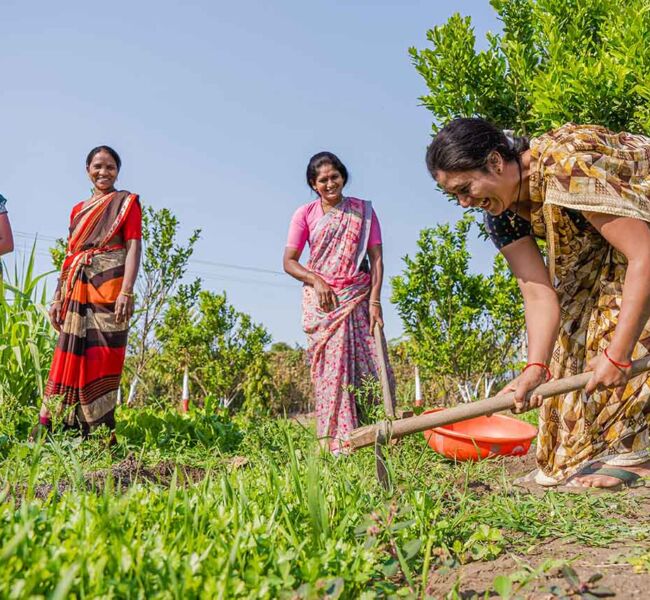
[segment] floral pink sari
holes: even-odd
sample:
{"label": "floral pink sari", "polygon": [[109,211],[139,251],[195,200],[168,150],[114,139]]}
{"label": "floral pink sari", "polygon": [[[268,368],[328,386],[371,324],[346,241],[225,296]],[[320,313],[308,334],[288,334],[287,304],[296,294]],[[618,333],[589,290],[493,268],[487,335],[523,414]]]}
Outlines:
{"label": "floral pink sari", "polygon": [[310,257],[307,268],[321,276],[335,291],[340,305],[329,313],[320,308],[317,295],[311,286],[303,287],[303,326],[308,338],[308,353],[311,364],[311,375],[315,393],[318,438],[330,438],[332,447],[336,448],[348,439],[351,431],[358,426],[357,409],[353,395],[348,391],[348,386],[359,386],[366,376],[378,377],[375,341],[369,327],[369,299],[371,277],[360,268],[366,255],[372,215],[371,202],[348,197],[322,217],[311,234]]}

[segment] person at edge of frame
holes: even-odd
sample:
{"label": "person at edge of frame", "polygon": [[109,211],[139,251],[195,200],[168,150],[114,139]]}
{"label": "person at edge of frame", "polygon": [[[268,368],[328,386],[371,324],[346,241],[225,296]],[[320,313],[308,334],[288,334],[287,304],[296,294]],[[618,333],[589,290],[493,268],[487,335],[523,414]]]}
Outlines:
{"label": "person at edge of frame", "polygon": [[[538,468],[517,483],[556,486],[614,488],[638,484],[640,478],[650,477],[650,373],[630,377],[631,363],[650,352],[650,138],[641,135],[613,132],[601,126],[567,124],[530,140],[510,135],[481,118],[458,118],[445,125],[436,135],[425,153],[427,168],[442,190],[456,197],[463,208],[482,208],[488,234],[507,260],[523,294],[528,341],[528,363],[522,372],[500,392],[515,392],[516,412],[540,407],[536,457]],[[546,399],[534,394],[527,402],[526,393],[551,378],[566,378],[584,371],[593,373],[585,389]],[[534,238],[546,238],[547,266]]]}
{"label": "person at edge of frame", "polygon": [[[0,194],[0,256],[4,255],[13,251],[14,247],[14,243],[12,231],[6,207],[7,199]],[[1,270],[0,275],[1,277]]]}

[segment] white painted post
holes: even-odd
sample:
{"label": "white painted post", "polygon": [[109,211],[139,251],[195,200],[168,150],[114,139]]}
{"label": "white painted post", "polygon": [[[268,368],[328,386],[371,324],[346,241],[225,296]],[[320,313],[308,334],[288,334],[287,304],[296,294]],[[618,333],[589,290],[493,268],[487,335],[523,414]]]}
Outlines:
{"label": "white painted post", "polygon": [[419,407],[423,407],[423,401],[421,389],[421,385],[419,373],[419,370],[417,366],[415,366],[415,401],[414,406]]}
{"label": "white painted post", "polygon": [[135,399],[137,386],[139,382],[139,380],[138,376],[135,376],[131,384],[128,397],[127,400],[127,406],[131,406]]}
{"label": "white painted post", "polygon": [[182,412],[187,413],[189,410],[189,378],[187,365],[184,370],[183,380],[182,401]]}

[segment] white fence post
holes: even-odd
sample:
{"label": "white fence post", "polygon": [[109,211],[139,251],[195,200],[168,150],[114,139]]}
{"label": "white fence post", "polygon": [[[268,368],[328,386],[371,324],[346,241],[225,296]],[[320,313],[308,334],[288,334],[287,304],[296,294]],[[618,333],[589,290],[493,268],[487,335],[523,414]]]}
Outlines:
{"label": "white fence post", "polygon": [[183,380],[182,399],[182,412],[187,413],[189,410],[189,382],[188,367],[186,366],[184,370]]}
{"label": "white fence post", "polygon": [[418,366],[415,366],[415,401],[414,406],[418,407],[422,407],[424,403],[423,402],[422,394],[421,389],[421,385]]}
{"label": "white fence post", "polygon": [[130,388],[129,393],[127,400],[127,406],[131,406],[133,403],[135,399],[137,386],[139,382],[139,379],[137,375],[136,375],[132,381]]}

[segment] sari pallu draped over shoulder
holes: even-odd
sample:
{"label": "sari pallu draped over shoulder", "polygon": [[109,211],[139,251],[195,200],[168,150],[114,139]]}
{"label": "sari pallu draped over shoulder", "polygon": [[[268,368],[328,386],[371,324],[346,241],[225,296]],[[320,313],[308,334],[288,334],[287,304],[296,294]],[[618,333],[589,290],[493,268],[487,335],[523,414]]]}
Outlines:
{"label": "sari pallu draped over shoulder", "polygon": [[[613,133],[602,127],[569,124],[531,141],[531,167],[530,186],[532,205],[531,222],[534,234],[546,238],[549,270],[558,295],[561,309],[560,330],[551,361],[551,369],[555,378],[567,377],[587,370],[590,360],[604,351],[610,343],[619,318],[627,261],[624,255],[611,246],[594,227],[579,228],[566,210],[573,210],[640,219],[650,223],[650,138],[624,133]],[[589,398],[581,391],[546,400],[540,410],[540,431],[537,448],[538,482],[547,485],[560,483],[595,460],[605,460],[610,464],[631,465],[648,459],[650,415],[650,377],[646,374],[631,379],[623,390],[596,391]],[[637,359],[650,352],[650,323],[646,323],[631,359]]]}
{"label": "sari pallu draped over shoulder", "polygon": [[322,217],[312,233],[310,245],[310,257],[307,268],[320,276],[335,290],[340,305],[329,313],[320,308],[317,294],[312,286],[303,286],[303,326],[308,338],[308,353],[315,396],[318,438],[331,438],[334,447],[348,439],[350,433],[358,424],[357,406],[350,386],[359,387],[365,377],[378,377],[375,342],[369,328],[369,299],[371,276],[361,268],[366,255],[372,216],[372,207],[370,202],[354,198],[344,198],[341,202]]}
{"label": "sari pallu draped over shoulder", "polygon": [[88,203],[72,218],[66,256],[61,272],[62,326],[54,356],[44,398],[61,397],[65,422],[70,425],[80,424],[85,428],[103,423],[114,426],[114,412],[127,344],[128,322],[118,323],[114,315],[115,303],[120,292],[125,268],[126,251],[124,245],[113,243],[113,239],[119,231],[135,203],[139,202],[138,196],[125,191],[111,193]]}

